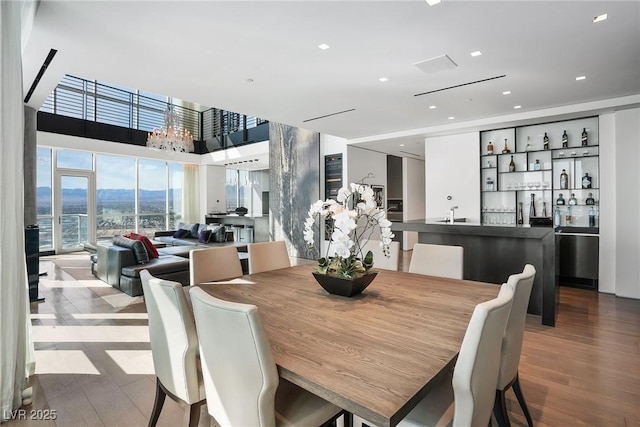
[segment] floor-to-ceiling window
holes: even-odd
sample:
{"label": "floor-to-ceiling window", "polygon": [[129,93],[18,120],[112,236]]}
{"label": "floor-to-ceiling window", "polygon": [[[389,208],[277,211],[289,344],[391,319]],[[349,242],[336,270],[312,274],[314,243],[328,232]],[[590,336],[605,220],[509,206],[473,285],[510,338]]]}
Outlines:
{"label": "floor-to-ceiling window", "polygon": [[136,202],[135,198],[136,178],[136,159],[131,157],[102,155],[96,155],[96,194],[97,206],[96,213],[97,235],[98,239],[125,233],[136,228],[135,210]]}
{"label": "floor-to-ceiling window", "polygon": [[40,251],[44,251],[53,250],[53,208],[52,163],[52,149],[38,146],[37,151],[37,190],[36,201],[37,217],[39,228],[39,243]]}
{"label": "floor-to-ceiling window", "polygon": [[157,230],[167,230],[168,202],[167,204],[168,172],[167,163],[155,160],[140,159],[138,163],[138,232],[142,234],[151,235]]}
{"label": "floor-to-ceiling window", "polygon": [[[37,210],[40,229],[40,251],[71,247],[89,241],[132,232],[153,236],[155,231],[175,228],[182,218],[183,164],[123,156],[96,154],[86,152],[38,147],[37,196]],[[56,232],[58,228],[62,244],[56,246]],[[78,179],[78,174],[91,177],[85,181]],[[56,209],[60,210],[60,221],[55,221]],[[71,238],[74,244],[70,246]]]}

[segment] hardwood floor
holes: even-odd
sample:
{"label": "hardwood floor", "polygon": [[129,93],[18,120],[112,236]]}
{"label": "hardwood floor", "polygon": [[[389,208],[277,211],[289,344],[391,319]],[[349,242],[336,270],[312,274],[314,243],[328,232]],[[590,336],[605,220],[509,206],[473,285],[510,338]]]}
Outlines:
{"label": "hardwood floor", "polygon": [[[141,297],[131,298],[97,280],[89,274],[89,254],[82,253],[41,259],[41,270],[49,273],[41,278],[40,293],[45,302],[31,304],[33,330],[36,352],[37,372],[32,381],[34,388],[34,404],[22,408],[26,411],[15,415],[25,417],[8,422],[6,426],[147,426],[154,396],[154,382],[145,308]],[[523,391],[536,426],[640,426],[640,300],[631,300],[580,289],[561,287],[558,321],[555,328],[540,325],[540,317],[528,315],[519,373]],[[181,425],[183,412],[177,404],[167,398],[158,426]],[[507,403],[512,426],[526,426],[525,421],[513,394],[509,391]],[[409,268],[410,252],[403,252],[401,262],[403,271]],[[208,417],[204,408],[200,425],[208,425]],[[51,415],[55,411],[55,420],[40,420],[45,415]]]}

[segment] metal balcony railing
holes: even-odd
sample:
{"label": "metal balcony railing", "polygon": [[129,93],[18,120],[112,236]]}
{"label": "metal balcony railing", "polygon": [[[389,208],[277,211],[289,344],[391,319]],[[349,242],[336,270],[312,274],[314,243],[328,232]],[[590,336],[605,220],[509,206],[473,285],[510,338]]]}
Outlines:
{"label": "metal balcony railing", "polygon": [[[202,112],[180,105],[179,101],[166,97],[151,94],[145,95],[127,90],[69,75],[65,76],[41,106],[40,111],[86,120],[150,132],[154,129],[159,129],[164,126],[164,114],[168,107],[178,113],[182,128],[190,130],[195,140],[205,141],[216,138],[222,142],[228,134],[255,127],[268,121],[263,119],[229,111],[211,108]],[[225,148],[223,143],[220,148]]]}

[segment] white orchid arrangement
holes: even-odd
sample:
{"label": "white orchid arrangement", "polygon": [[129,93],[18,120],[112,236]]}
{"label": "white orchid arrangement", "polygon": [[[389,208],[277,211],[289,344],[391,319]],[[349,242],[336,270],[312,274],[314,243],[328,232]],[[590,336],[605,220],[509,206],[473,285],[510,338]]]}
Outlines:
{"label": "white orchid arrangement", "polygon": [[[359,274],[366,274],[373,265],[373,255],[371,251],[363,254],[363,247],[369,241],[376,226],[380,227],[380,234],[381,246],[386,257],[390,257],[389,246],[394,236],[390,229],[391,223],[386,217],[386,211],[378,207],[375,198],[373,189],[367,185],[359,183],[352,183],[347,187],[343,187],[338,191],[337,200],[319,200],[311,205],[305,224],[304,238],[311,248],[314,244],[314,226],[316,218],[329,219],[333,221],[321,221],[321,225],[326,223],[327,231],[331,237],[325,257],[318,259],[319,265],[318,272],[325,274],[332,274],[351,278]],[[332,257],[328,257],[331,253],[336,254]]]}

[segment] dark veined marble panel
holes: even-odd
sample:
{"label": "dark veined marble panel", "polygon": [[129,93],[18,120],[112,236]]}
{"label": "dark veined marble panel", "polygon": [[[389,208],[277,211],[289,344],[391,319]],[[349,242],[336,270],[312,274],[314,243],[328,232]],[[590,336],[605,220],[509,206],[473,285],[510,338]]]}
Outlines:
{"label": "dark veined marble panel", "polygon": [[282,124],[270,122],[269,126],[270,174],[269,192],[270,216],[270,230],[273,240],[286,240],[290,256],[311,259],[318,259],[319,235],[313,249],[309,249],[307,244],[304,240],[304,224],[310,205],[320,199],[320,137],[319,133]]}

